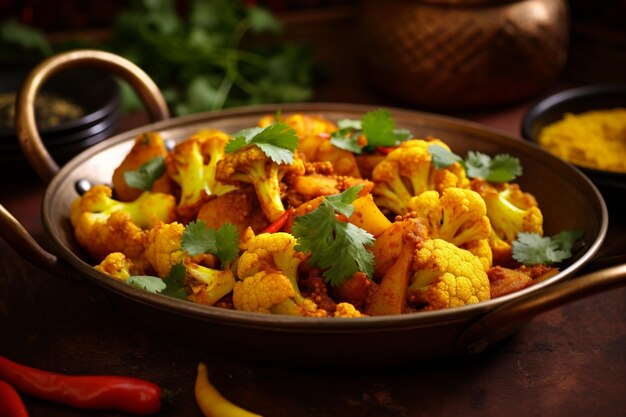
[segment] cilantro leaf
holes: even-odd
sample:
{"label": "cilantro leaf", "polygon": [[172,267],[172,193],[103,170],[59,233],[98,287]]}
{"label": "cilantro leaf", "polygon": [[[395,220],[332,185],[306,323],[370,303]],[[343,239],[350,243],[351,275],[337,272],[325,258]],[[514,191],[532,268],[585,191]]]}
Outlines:
{"label": "cilantro leaf", "polygon": [[463,163],[463,159],[459,156],[455,154],[451,151],[440,145],[435,144],[431,144],[427,148],[432,158],[432,162],[433,166],[437,169],[446,168],[452,165],[456,162]]}
{"label": "cilantro leaf", "polygon": [[331,134],[330,143],[338,148],[357,154],[362,154],[363,147],[358,143],[358,135],[355,135],[352,128],[345,128],[334,132]]}
{"label": "cilantro leaf", "polygon": [[353,276],[354,272],[362,271],[371,278],[374,265],[374,255],[366,248],[374,243],[374,238],[370,233],[352,224],[337,219],[336,212],[348,216],[352,214],[354,208],[351,204],[358,195],[361,187],[356,185],[338,195],[326,197],[319,207],[306,215],[296,218],[292,231],[297,240],[296,250],[311,253],[308,263],[312,266],[322,269],[325,280],[334,286],[338,285]]}
{"label": "cilantro leaf", "polygon": [[235,134],[235,136],[231,139],[229,141],[225,147],[225,152],[230,153],[234,152],[241,148],[245,147],[248,143],[246,138],[246,134],[247,130],[245,131],[241,131]]}
{"label": "cilantro leaf", "polygon": [[357,197],[358,197],[358,193],[363,189],[363,185],[358,185],[350,187],[340,194],[325,196],[325,203],[329,205],[334,211],[343,215],[349,217],[353,214],[354,210],[354,206],[352,204]]}
{"label": "cilantro leaf", "polygon": [[294,152],[297,148],[298,144],[298,137],[294,129],[283,123],[273,123],[264,128],[257,127],[245,129],[234,134],[234,138],[229,141],[225,148],[226,153],[231,153],[249,145],[256,145],[270,158],[275,162],[279,164],[289,164],[293,162],[294,158]]}
{"label": "cilantro leaf", "polygon": [[[383,109],[379,109],[375,111],[368,112],[363,116],[362,120],[342,119],[337,122],[339,129],[331,134],[331,143],[338,148],[352,152],[356,154],[361,154],[364,147],[373,148],[380,146],[385,147],[391,147],[396,146],[401,142],[412,138],[412,133],[406,129],[396,129],[395,124],[389,112]],[[360,136],[365,136],[367,142],[366,146],[359,144],[359,139]]]}
{"label": "cilantro leaf", "polygon": [[490,171],[486,179],[487,181],[496,182],[506,182],[511,181],[522,175],[523,171],[522,167],[518,158],[513,157],[507,154],[497,154],[491,161]]}
{"label": "cilantro leaf", "polygon": [[163,279],[153,276],[141,275],[128,277],[125,282],[133,287],[145,290],[154,293],[158,293],[172,297],[182,299],[187,299],[187,294],[183,286],[183,284],[186,272],[184,265],[180,264],[176,264],[172,268],[168,276]]}
{"label": "cilantro leaf", "polygon": [[342,119],[337,122],[337,126],[338,126],[340,130],[350,129],[354,130],[358,130],[361,131],[362,129],[362,123],[360,120],[346,119]]}
{"label": "cilantro leaf", "polygon": [[388,147],[397,145],[401,142],[411,137],[411,133],[407,129],[399,130],[395,129],[395,124],[388,110],[379,109],[375,111],[368,112],[363,116],[362,125],[363,134],[366,136],[368,145],[373,147],[380,146]]}
{"label": "cilantro leaf", "polygon": [[133,287],[145,290],[149,292],[156,293],[161,293],[166,287],[166,283],[160,278],[152,276],[140,275],[136,276],[131,276],[127,278],[125,282],[129,285]]}
{"label": "cilantro leaf", "polygon": [[239,251],[238,243],[239,237],[236,227],[229,223],[225,223],[218,229],[208,228],[205,222],[201,220],[194,222],[190,222],[185,228],[181,241],[181,247],[192,256],[205,253],[210,253],[217,256],[222,264],[232,261],[237,255]]}
{"label": "cilantro leaf", "polygon": [[337,256],[325,256],[321,258],[318,264],[320,268],[325,270],[324,275],[325,278],[333,287],[340,284],[354,275],[354,273],[361,271],[371,277],[374,265],[374,254],[365,248],[373,244],[374,240],[373,236],[369,233],[353,224],[346,222],[336,221],[334,233],[335,237],[330,246],[326,248],[326,253],[331,254],[337,253]]}
{"label": "cilantro leaf", "polygon": [[138,170],[132,171],[128,171],[124,173],[124,179],[128,186],[144,190],[150,190],[154,182],[162,176],[166,169],[165,165],[164,158],[159,156],[151,159],[142,165]]}
{"label": "cilantro leaf", "polygon": [[521,176],[523,172],[519,159],[506,154],[501,154],[497,155],[493,158],[485,154],[478,152],[470,151],[466,160],[466,168],[468,177],[473,178],[481,178],[491,182],[506,182],[511,181],[517,177]]}
{"label": "cilantro leaf", "polygon": [[172,297],[182,299],[187,299],[187,294],[183,285],[186,272],[185,266],[179,263],[173,266],[168,276],[163,279],[166,284],[166,288],[162,290],[162,294]]}
{"label": "cilantro leaf", "polygon": [[530,233],[522,232],[518,234],[516,239],[512,244],[513,258],[524,265],[551,264],[559,262],[572,256],[572,246],[583,236],[583,232],[578,230],[564,231],[551,237],[541,236],[535,233]]}

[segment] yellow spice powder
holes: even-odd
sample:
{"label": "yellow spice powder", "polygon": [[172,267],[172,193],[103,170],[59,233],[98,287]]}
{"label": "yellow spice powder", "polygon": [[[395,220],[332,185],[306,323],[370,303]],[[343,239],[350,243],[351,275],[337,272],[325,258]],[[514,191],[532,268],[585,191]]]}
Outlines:
{"label": "yellow spice powder", "polygon": [[616,108],[616,109],[592,111],[579,114],[565,114],[563,119],[547,126],[540,131],[539,140],[540,145],[557,156],[579,166],[617,172],[626,173],[626,108]]}

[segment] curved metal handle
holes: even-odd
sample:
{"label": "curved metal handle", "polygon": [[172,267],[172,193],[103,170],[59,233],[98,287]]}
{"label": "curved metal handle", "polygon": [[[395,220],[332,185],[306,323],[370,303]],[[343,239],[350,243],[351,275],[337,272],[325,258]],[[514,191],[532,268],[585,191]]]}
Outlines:
{"label": "curved metal handle", "polygon": [[33,69],[24,82],[16,101],[16,128],[21,147],[38,175],[47,183],[54,177],[59,168],[44,146],[37,130],[34,105],[37,93],[45,81],[61,71],[82,67],[106,70],[122,77],[136,90],[146,107],[152,121],[167,120],[170,116],[167,105],[158,87],[146,73],[134,64],[126,59],[111,53],[95,50],[76,50],[59,54],[46,59]]}
{"label": "curved metal handle", "polygon": [[35,241],[29,233],[8,210],[0,204],[0,231],[2,238],[6,240],[10,247],[23,257],[33,264],[45,270],[56,272],[63,276],[67,268],[63,268],[58,258],[45,250]]}
{"label": "curved metal handle", "polygon": [[466,329],[457,341],[457,350],[464,353],[477,353],[483,350],[493,342],[497,341],[511,334],[525,322],[539,314],[573,301],[598,293],[626,285],[626,264],[616,266],[593,272],[576,278],[570,281],[550,287],[503,305],[482,317]]}

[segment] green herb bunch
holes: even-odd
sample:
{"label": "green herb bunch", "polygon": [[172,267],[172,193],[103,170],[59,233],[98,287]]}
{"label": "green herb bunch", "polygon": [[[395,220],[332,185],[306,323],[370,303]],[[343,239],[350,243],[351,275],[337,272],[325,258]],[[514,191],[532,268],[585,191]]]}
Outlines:
{"label": "green herb bunch", "polygon": [[[161,89],[172,112],[179,115],[243,105],[308,101],[311,97],[314,67],[309,50],[302,46],[288,44],[281,40],[282,25],[269,10],[261,7],[246,7],[241,0],[190,0],[187,13],[178,13],[175,0],[136,0],[113,21],[111,37],[101,43],[77,40],[48,48],[36,29],[22,26],[11,20],[0,26],[12,35],[4,40],[16,45],[21,42],[14,37],[22,33],[22,45],[31,49],[34,47],[48,55],[52,52],[85,47],[110,51],[131,60],[146,72]],[[129,86],[123,84],[125,111],[142,107],[139,100]]]}

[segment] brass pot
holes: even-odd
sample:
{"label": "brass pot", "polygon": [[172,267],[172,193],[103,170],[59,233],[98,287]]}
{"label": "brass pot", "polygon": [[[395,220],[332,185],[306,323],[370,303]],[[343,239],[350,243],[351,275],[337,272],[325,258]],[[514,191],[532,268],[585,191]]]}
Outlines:
{"label": "brass pot", "polygon": [[569,16],[566,0],[390,0],[386,1],[362,0],[357,13],[355,38],[356,48],[366,77],[374,88],[393,98],[428,108],[464,108],[502,104],[531,96],[544,88],[557,77],[566,62],[569,33]]}
{"label": "brass pot", "polygon": [[[608,230],[608,211],[601,194],[586,177],[572,166],[536,146],[470,122],[438,115],[400,109],[389,109],[399,128],[409,129],[419,137],[429,134],[443,138],[461,155],[470,150],[491,154],[506,153],[518,156],[526,171],[519,184],[541,200],[547,235],[562,230],[583,230],[586,243],[559,273],[520,291],[477,304],[454,308],[409,314],[348,319],[309,318],[252,313],[202,305],[141,290],[113,279],[93,268],[75,238],[68,216],[80,183],[106,184],[133,144],[136,135],[158,130],[166,140],[181,141],[204,127],[234,132],[253,125],[263,116],[277,112],[276,105],[250,106],[169,119],[168,109],[158,88],[140,68],[123,58],[101,51],[84,50],[67,52],[50,58],[40,64],[27,79],[18,98],[18,128],[22,147],[41,178],[49,183],[42,202],[42,218],[51,252],[39,246],[22,225],[0,204],[0,236],[29,262],[62,276],[90,282],[103,288],[119,312],[160,333],[204,346],[212,353],[286,365],[297,363],[345,366],[356,363],[360,369],[377,366],[400,365],[478,352],[516,331],[536,314],[588,295],[626,285],[626,263],[568,280],[591,261],[602,245]],[[114,136],[81,153],[60,169],[42,143],[35,124],[33,101],[42,83],[60,71],[77,67],[91,67],[111,71],[129,81],[143,100],[154,123]],[[378,107],[339,103],[293,103],[280,106],[285,113],[299,112],[323,115],[331,120],[354,119]]]}

